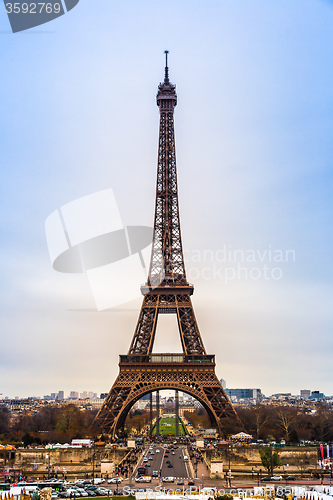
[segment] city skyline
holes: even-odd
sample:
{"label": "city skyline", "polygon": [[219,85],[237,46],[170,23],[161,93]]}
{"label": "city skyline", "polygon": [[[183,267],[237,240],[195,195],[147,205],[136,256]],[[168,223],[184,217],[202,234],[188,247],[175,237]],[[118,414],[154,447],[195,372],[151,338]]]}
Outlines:
{"label": "city skyline", "polygon": [[[12,35],[5,12],[0,17],[1,35],[6,47],[3,56],[2,128],[1,245],[1,393],[12,397],[47,393],[50,387],[60,387],[67,393],[74,387],[92,387],[99,393],[109,389],[118,371],[118,354],[126,354],[136,323],[142,298],[102,312],[97,312],[85,275],[58,273],[51,267],[43,225],[49,215],[66,203],[112,187],[125,225],[153,225],[159,118],[155,100],[157,85],[163,78],[165,49],[169,49],[170,80],[177,85],[178,103],[175,113],[176,146],[182,234],[188,279],[194,284],[193,304],[207,353],[215,354],[217,375],[227,380],[230,387],[260,387],[264,394],[299,391],[304,386],[332,394],[332,269],[331,262],[333,93],[331,79],[333,3],[323,0],[298,2],[257,0],[245,5],[241,1],[171,2],[168,8],[175,10],[166,30],[161,30],[160,21],[165,14],[165,3],[128,0],[120,5],[101,0],[97,9],[88,2],[80,2],[74,10],[43,27]],[[165,317],[160,320],[154,352],[181,352],[181,347],[174,318]]]}

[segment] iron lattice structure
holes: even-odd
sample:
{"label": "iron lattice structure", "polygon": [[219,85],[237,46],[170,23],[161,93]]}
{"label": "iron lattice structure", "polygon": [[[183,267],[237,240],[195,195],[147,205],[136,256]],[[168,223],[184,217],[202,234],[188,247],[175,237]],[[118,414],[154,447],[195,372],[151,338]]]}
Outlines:
{"label": "iron lattice structure", "polygon": [[[166,50],[165,81],[159,84],[157,96],[157,104],[160,110],[160,123],[154,230],[150,267],[147,283],[140,288],[144,296],[142,307],[128,354],[120,357],[119,374],[96,418],[103,431],[114,438],[119,429],[123,428],[127,414],[134,403],[144,395],[157,390],[168,389],[178,390],[189,394],[201,402],[219,433],[223,436],[223,421],[226,417],[239,418],[215,374],[215,356],[206,354],[196,320],[191,300],[193,286],[187,282],[182,246],[179,211],[174,128],[174,109],[177,103],[176,87],[169,80]],[[152,354],[158,315],[163,314],[176,314],[184,354]]]}

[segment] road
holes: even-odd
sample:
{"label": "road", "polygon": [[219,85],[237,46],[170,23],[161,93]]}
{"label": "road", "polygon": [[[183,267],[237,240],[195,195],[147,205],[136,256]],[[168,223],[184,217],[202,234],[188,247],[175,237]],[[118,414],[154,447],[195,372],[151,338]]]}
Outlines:
{"label": "road", "polygon": [[[162,445],[153,446],[150,453],[149,446],[145,447],[144,454],[140,458],[137,465],[134,470],[133,475],[136,476],[138,466],[146,465],[147,475],[152,475],[154,470],[158,471],[159,477],[164,478],[167,477],[172,477],[186,479],[192,478],[188,462],[184,461],[184,456],[187,456],[187,449],[184,445],[180,445],[175,449],[170,449],[169,453],[166,452],[167,448],[162,444]],[[158,484],[159,478],[155,479]],[[147,468],[147,463],[150,464]]]}

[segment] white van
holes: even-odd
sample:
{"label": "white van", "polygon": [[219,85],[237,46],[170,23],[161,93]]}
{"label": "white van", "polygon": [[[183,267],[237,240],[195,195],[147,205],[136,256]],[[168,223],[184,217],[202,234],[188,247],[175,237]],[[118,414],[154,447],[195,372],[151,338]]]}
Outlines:
{"label": "white van", "polygon": [[184,456],[184,461],[188,461],[189,459],[189,457],[185,455]]}

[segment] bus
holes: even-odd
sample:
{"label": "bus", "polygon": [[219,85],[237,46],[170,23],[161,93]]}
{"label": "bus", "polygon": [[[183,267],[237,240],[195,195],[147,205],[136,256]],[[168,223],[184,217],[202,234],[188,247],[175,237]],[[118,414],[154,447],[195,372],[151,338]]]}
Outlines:
{"label": "bus", "polygon": [[60,480],[59,482],[53,481],[47,482],[49,481],[38,481],[36,482],[19,482],[18,485],[20,487],[38,487],[39,489],[48,488],[52,487],[51,488],[56,491],[62,491],[63,489],[63,484]]}
{"label": "bus", "polygon": [[143,466],[139,466],[137,470],[137,476],[145,476],[146,474],[146,467],[142,465]]}

